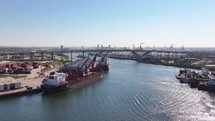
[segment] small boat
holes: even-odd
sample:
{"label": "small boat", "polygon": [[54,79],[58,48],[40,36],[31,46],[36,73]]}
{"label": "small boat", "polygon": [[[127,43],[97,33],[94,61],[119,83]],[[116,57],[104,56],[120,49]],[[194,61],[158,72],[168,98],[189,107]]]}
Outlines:
{"label": "small boat", "polygon": [[190,70],[185,69],[183,70],[181,69],[178,74],[175,75],[176,79],[178,79],[182,80],[180,79],[185,80],[182,78],[185,78],[186,74],[190,72]]}
{"label": "small boat", "polygon": [[181,73],[175,75],[176,79],[180,79],[184,77],[183,74],[179,74]]}
{"label": "small boat", "polygon": [[180,83],[189,83],[189,77],[188,79],[189,73],[192,71],[185,69],[183,70],[181,69],[178,74],[175,75],[176,79],[180,80]]}

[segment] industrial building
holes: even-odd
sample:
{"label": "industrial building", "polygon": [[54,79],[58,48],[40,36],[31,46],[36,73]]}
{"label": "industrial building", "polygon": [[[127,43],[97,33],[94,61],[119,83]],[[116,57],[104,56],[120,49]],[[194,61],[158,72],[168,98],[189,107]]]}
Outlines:
{"label": "industrial building", "polygon": [[0,78],[0,91],[10,90],[17,89],[22,87],[21,82],[17,82],[16,80],[11,77],[8,77],[4,78]]}

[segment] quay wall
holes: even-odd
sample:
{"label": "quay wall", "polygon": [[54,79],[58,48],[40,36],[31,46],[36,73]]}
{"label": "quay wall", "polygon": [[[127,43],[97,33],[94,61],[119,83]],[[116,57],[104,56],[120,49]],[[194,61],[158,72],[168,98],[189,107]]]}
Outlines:
{"label": "quay wall", "polygon": [[0,95],[0,98],[7,97],[17,96],[26,95],[31,95],[42,92],[42,89],[40,88],[34,88],[36,89],[32,89],[26,90],[28,89],[24,90],[15,92],[5,93]]}

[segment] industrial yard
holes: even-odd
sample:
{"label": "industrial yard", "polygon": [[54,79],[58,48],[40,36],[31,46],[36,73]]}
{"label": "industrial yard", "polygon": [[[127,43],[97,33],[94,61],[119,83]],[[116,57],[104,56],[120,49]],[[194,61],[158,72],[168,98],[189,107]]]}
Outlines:
{"label": "industrial yard", "polygon": [[[31,66],[32,70],[27,74],[7,74],[8,77],[1,78],[0,83],[0,88],[2,84],[3,89],[2,87],[0,91],[0,96],[5,96],[3,95],[9,96],[7,95],[21,94],[28,93],[29,91],[33,92],[35,89],[36,93],[40,88],[40,86],[42,82],[47,75],[51,68],[47,68],[42,66],[38,66],[38,68],[33,69],[33,65],[32,68]],[[14,77],[14,76],[20,78],[11,78]],[[0,63],[3,64],[5,64],[5,62]],[[13,85],[19,85],[17,86],[13,87],[15,86]]]}
{"label": "industrial yard", "polygon": [[[59,69],[61,71],[66,72],[68,68],[67,67],[71,68],[73,72],[76,71],[81,71],[80,73],[78,72],[73,74],[79,74],[79,75],[83,72],[90,71],[90,68],[97,68],[98,62],[94,61],[95,60],[88,58],[90,57],[85,57],[87,58],[81,59],[77,58],[73,61],[66,64],[62,61],[37,61],[39,62],[31,61],[4,61],[0,62],[0,97],[11,96],[15,95],[32,94],[40,92],[44,91],[43,90],[41,85],[50,78],[50,72],[52,72]],[[63,66],[63,63],[66,65]],[[91,73],[89,74],[93,74],[95,73]]]}

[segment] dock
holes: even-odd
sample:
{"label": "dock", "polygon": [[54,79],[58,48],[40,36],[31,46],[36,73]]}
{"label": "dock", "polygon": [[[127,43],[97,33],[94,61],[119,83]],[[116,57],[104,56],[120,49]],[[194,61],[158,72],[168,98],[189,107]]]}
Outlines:
{"label": "dock", "polygon": [[34,94],[42,92],[42,90],[40,86],[42,82],[48,74],[49,71],[45,71],[43,75],[40,74],[42,67],[40,66],[39,68],[35,69],[34,68],[31,72],[31,74],[26,74],[26,77],[22,78],[16,79],[19,83],[20,81],[22,85],[22,88],[12,90],[8,90],[0,92],[0,98],[2,97],[6,97],[18,95],[23,95]]}

